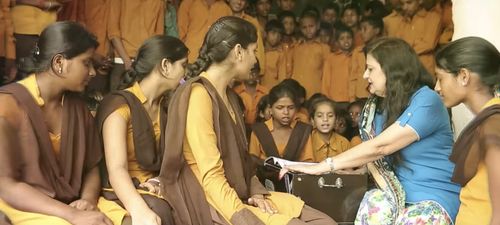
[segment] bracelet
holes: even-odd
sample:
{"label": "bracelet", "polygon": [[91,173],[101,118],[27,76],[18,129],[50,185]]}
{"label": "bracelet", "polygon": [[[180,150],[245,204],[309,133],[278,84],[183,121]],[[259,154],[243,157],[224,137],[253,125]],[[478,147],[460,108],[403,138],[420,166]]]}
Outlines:
{"label": "bracelet", "polygon": [[50,1],[48,1],[48,7],[46,7],[46,11],[49,11],[50,10],[52,6],[52,2]]}
{"label": "bracelet", "polygon": [[331,157],[329,157],[325,159],[325,161],[330,168],[330,172],[333,173],[335,171],[335,167],[334,165],[333,158]]}

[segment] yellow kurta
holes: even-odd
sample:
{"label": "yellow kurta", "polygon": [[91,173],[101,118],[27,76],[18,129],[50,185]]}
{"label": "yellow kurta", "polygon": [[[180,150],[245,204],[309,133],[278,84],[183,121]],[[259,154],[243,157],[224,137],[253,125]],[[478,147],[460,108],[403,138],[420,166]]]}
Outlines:
{"label": "yellow kurta", "polygon": [[[4,202],[0,198],[0,211],[3,211],[9,218],[13,224],[20,225],[38,225],[42,224],[59,225],[69,225],[70,223],[62,218],[36,213],[26,212],[15,209]],[[108,217],[116,225],[121,224],[123,219],[127,212],[116,203],[99,197],[97,208]],[[44,101],[41,96],[39,88],[34,75],[31,75],[26,78],[18,82],[26,88],[33,97],[38,106],[43,107]],[[51,134],[50,137],[57,155],[60,149],[60,134]]]}
{"label": "yellow kurta", "polygon": [[245,84],[242,84],[234,88],[234,90],[240,97],[245,107],[244,116],[245,114],[245,123],[251,125],[255,123],[257,112],[257,105],[261,98],[266,95],[268,94],[269,90],[265,87],[257,83],[255,96],[251,96],[251,94],[246,91]]}
{"label": "yellow kurta", "polygon": [[366,61],[363,49],[366,46],[362,45],[363,46],[356,47],[353,51],[351,59],[349,93],[350,102],[354,101],[359,98],[367,98],[369,95],[368,89],[367,91],[368,84],[367,80],[363,78],[363,76],[366,66]]}
{"label": "yellow kurta", "polygon": [[208,93],[204,87],[200,84],[193,84],[189,101],[186,126],[186,132],[183,147],[183,154],[187,163],[197,178],[205,193],[208,203],[220,214],[228,221],[238,211],[247,208],[266,224],[273,225],[285,225],[294,217],[299,216],[304,204],[301,200],[291,195],[283,193],[273,193],[268,197],[274,204],[280,213],[272,215],[262,212],[259,208],[247,205],[242,202],[233,188],[230,187],[226,179],[220,153],[217,146],[217,138],[213,126],[212,102]]}
{"label": "yellow kurta", "polygon": [[321,84],[321,92],[327,96],[331,99],[337,102],[349,102],[350,98],[349,92],[350,88],[350,72],[351,54],[340,51],[336,51],[328,54],[326,61],[323,68],[323,74]]}
{"label": "yellow kurta", "polygon": [[179,6],[177,20],[179,32],[179,37],[189,49],[188,62],[194,62],[199,54],[199,49],[201,48],[204,38],[210,27],[216,20],[222,17],[232,15],[231,8],[222,0],[218,0],[209,6],[205,0],[183,0]]}
{"label": "yellow kurta", "polygon": [[429,12],[424,9],[420,9],[414,16],[411,21],[407,21],[403,16],[397,13],[393,13],[384,18],[384,27],[389,37],[395,37],[403,39],[410,44],[418,55],[423,64],[430,74],[434,74],[434,69],[435,65],[434,58],[434,51],[440,37],[441,31],[441,16],[434,12]]}
{"label": "yellow kurta", "polygon": [[[137,178],[141,183],[146,181],[146,180],[155,176],[152,172],[141,169],[136,157],[134,142],[133,137],[133,133],[130,109],[128,105],[124,105],[115,111],[127,121],[127,153],[128,167],[128,171],[131,177]],[[141,103],[145,103],[147,100],[137,81],[134,85],[129,88],[125,89],[127,91],[135,95],[139,99]],[[157,117],[153,123],[153,127],[155,136],[155,141],[159,144],[160,138],[160,132],[159,111]]]}
{"label": "yellow kurta", "polygon": [[[265,159],[268,157],[265,152],[260,142],[256,135],[252,132],[249,145],[249,150],[250,154],[255,156],[261,159]],[[314,157],[311,139],[311,137],[309,137],[306,144],[303,148],[298,161],[307,162],[311,162],[316,161]],[[277,147],[278,153],[281,157],[283,157],[287,143],[276,143]],[[273,118],[265,122],[266,125],[271,132],[274,130],[273,123]],[[291,128],[294,128],[297,122],[296,121],[291,124]]]}
{"label": "yellow kurta", "polygon": [[332,134],[329,141],[325,142],[321,137],[319,132],[315,128],[312,133],[312,142],[314,157],[316,162],[320,162],[324,160],[329,157],[335,156],[341,153],[346,151],[350,148],[350,144],[348,140],[344,137],[336,133]]}
{"label": "yellow kurta", "polygon": [[321,91],[321,83],[323,71],[324,64],[326,63],[327,56],[330,51],[328,46],[316,40],[297,44],[291,51],[292,68],[292,74],[291,78],[297,80],[306,90],[307,94],[306,98],[308,98],[312,95]]}
{"label": "yellow kurta", "polygon": [[362,143],[363,142],[360,136],[358,135],[353,137],[352,138],[350,142],[350,146],[351,148],[356,146]]}
{"label": "yellow kurta", "polygon": [[[458,225],[481,224],[489,224],[492,216],[492,209],[489,186],[488,183],[488,173],[485,162],[481,161],[478,166],[478,169],[475,176],[461,189],[460,196],[460,207],[457,215],[455,224]],[[494,98],[487,102],[483,109],[496,104],[500,104],[500,98]]]}

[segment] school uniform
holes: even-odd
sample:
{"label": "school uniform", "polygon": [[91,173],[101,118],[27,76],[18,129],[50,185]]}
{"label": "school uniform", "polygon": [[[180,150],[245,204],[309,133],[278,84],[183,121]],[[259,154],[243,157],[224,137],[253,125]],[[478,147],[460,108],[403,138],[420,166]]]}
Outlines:
{"label": "school uniform", "polygon": [[350,85],[351,53],[345,53],[339,50],[338,51],[329,53],[323,68],[323,74],[322,81],[321,92],[327,96],[331,99],[337,102],[350,102]]}

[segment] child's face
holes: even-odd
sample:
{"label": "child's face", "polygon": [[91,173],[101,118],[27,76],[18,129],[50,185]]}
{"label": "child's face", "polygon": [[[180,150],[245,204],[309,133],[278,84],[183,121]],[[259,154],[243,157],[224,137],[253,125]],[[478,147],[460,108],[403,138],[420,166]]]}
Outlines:
{"label": "child's face", "polygon": [[295,24],[296,26],[295,19],[291,17],[286,17],[284,18],[283,18],[282,22],[284,29],[286,35],[292,35],[294,33],[295,29]]}
{"label": "child's face", "polygon": [[275,31],[269,31],[266,35],[266,40],[268,44],[272,47],[275,47],[280,44],[281,40],[281,34],[279,32]]}
{"label": "child's face", "polygon": [[343,51],[349,52],[352,48],[353,42],[353,38],[351,34],[347,32],[344,32],[340,34],[337,41],[338,45],[338,47]]}
{"label": "child's face", "polygon": [[282,11],[293,11],[293,10],[295,7],[295,0],[279,0],[279,6]]}
{"label": "child's face", "polygon": [[319,38],[321,42],[328,45],[329,44],[331,39],[331,35],[328,31],[324,30],[321,30],[320,28],[319,34]]}
{"label": "child's face", "polygon": [[342,22],[349,27],[354,27],[358,25],[359,16],[355,10],[353,9],[346,9],[342,18]]}
{"label": "child's face", "polygon": [[301,31],[304,36],[307,40],[310,40],[316,38],[318,27],[317,21],[315,19],[308,17],[304,17],[306,18],[302,18],[300,24]]}
{"label": "child's face", "polygon": [[245,9],[247,2],[246,0],[228,0],[229,5],[233,13],[238,13],[243,12],[244,8]]}
{"label": "child's face", "polygon": [[336,22],[337,18],[337,14],[335,10],[331,9],[327,9],[323,12],[322,17],[322,21],[332,24],[334,24]]}
{"label": "child's face", "polygon": [[325,134],[329,133],[334,129],[336,117],[333,109],[331,105],[324,103],[326,104],[321,104],[317,106],[316,110],[313,116],[313,124],[317,130],[321,133]]}
{"label": "child's face", "polygon": [[340,117],[336,119],[335,124],[335,129],[334,129],[337,133],[342,134],[344,134],[346,132],[347,126],[346,128],[347,123],[345,118],[342,118]]}
{"label": "child's face", "polygon": [[379,29],[376,29],[371,25],[367,22],[363,22],[360,26],[361,30],[361,35],[364,42],[365,43],[367,43],[372,40],[380,34],[380,33]]}
{"label": "child's face", "polygon": [[256,11],[258,15],[259,16],[263,17],[267,17],[271,8],[271,5],[270,0],[258,0],[256,6]]}
{"label": "child's face", "polygon": [[421,0],[400,0],[400,4],[402,12],[402,14],[406,17],[413,17],[418,11],[422,2]]}
{"label": "child's face", "polygon": [[351,126],[355,128],[358,127],[359,120],[361,111],[361,107],[357,105],[353,105],[353,106],[349,108],[349,114],[353,122]]}
{"label": "child's face", "polygon": [[294,118],[296,111],[296,107],[294,103],[291,98],[287,97],[282,97],[271,106],[271,114],[274,120],[283,126],[290,126],[291,123]]}

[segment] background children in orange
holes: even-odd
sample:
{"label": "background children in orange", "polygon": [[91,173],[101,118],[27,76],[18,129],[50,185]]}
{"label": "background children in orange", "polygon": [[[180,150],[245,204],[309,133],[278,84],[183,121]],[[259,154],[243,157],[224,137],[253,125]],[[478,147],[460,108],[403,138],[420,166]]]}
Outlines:
{"label": "background children in orange", "polygon": [[366,61],[365,56],[364,49],[367,44],[383,35],[384,26],[383,21],[381,18],[374,16],[369,16],[363,18],[360,23],[361,33],[363,40],[364,44],[356,47],[353,51],[351,60],[350,83],[350,89],[349,93],[351,102],[360,99],[364,99],[368,97],[369,93],[367,89],[368,83],[363,77],[364,72],[366,67]]}
{"label": "background children in orange", "polygon": [[14,79],[16,75],[16,71],[15,60],[16,59],[15,52],[15,45],[13,33],[14,29],[10,12],[10,8],[11,0],[0,0],[0,86],[4,82],[8,82]]}
{"label": "background children in orange", "polygon": [[329,157],[331,157],[341,153],[349,149],[350,145],[349,141],[344,137],[335,132],[334,128],[336,118],[334,102],[327,98],[320,98],[311,106],[311,121],[314,128],[311,135],[314,158],[316,162],[320,162]]}
{"label": "background children in orange", "polygon": [[284,32],[283,25],[277,20],[270,20],[266,25],[265,51],[266,68],[261,84],[270,89],[280,82],[282,80],[286,78],[287,74],[290,74],[290,68],[287,67],[288,63],[287,58],[287,52],[281,42],[282,36]]}
{"label": "background children in orange", "polygon": [[251,70],[249,79],[244,81],[244,82],[234,88],[234,90],[240,97],[244,105],[245,110],[244,111],[245,120],[245,124],[248,129],[255,123],[257,112],[257,105],[261,98],[269,92],[267,88],[259,84],[260,76],[260,67],[258,61]]}
{"label": "background children in orange", "polygon": [[345,6],[344,7],[344,8],[341,15],[341,21],[353,31],[354,35],[353,34],[354,40],[354,46],[358,46],[363,44],[363,43],[359,29],[359,22],[361,18],[361,15],[360,10],[358,6],[354,4],[349,4]]}
{"label": "background children in orange", "polygon": [[328,54],[326,62],[323,68],[323,74],[321,86],[321,92],[338,103],[342,103],[346,104],[350,101],[349,94],[350,67],[353,42],[353,31],[348,27],[342,25],[337,27],[335,38],[336,44],[339,49]]}
{"label": "background children in orange", "polygon": [[393,37],[401,38],[411,45],[418,55],[421,61],[430,74],[434,74],[434,50],[440,37],[441,25],[441,16],[434,12],[425,10],[421,5],[421,0],[400,0],[401,11],[398,13],[393,13],[384,18],[385,28],[388,36]]}
{"label": "background children in orange", "polygon": [[300,22],[300,26],[303,38],[292,50],[292,78],[298,81],[305,88],[307,93],[306,97],[321,91],[321,79],[323,72],[323,67],[326,61],[329,50],[329,46],[322,43],[318,40],[317,35],[319,27],[319,15],[309,10],[302,15]]}

